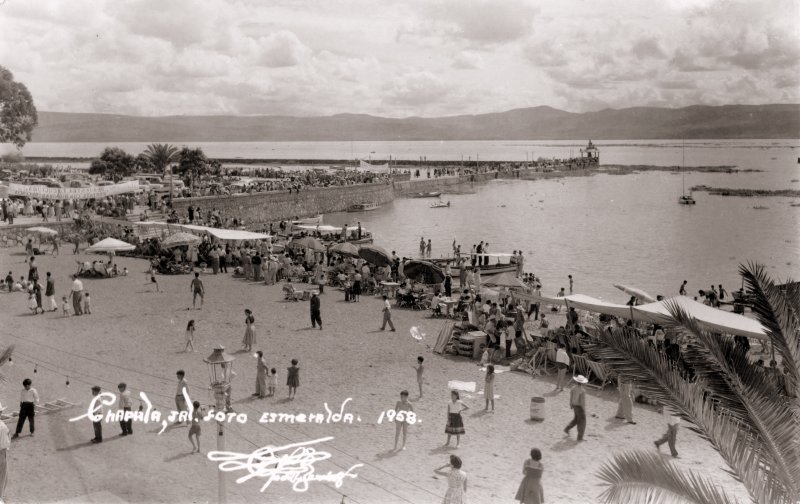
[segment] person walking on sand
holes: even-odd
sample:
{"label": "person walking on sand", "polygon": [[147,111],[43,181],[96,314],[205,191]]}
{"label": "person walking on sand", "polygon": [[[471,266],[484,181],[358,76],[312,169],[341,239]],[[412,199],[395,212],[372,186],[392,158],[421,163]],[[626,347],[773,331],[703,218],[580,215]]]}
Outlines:
{"label": "person walking on sand", "polygon": [[[449,463],[433,470],[435,473],[443,476],[447,476],[448,480],[448,488],[443,500],[443,504],[466,504],[467,482],[467,473],[461,469],[462,465],[462,460],[458,457],[452,454],[449,459]],[[449,472],[445,470],[449,468]]]}
{"label": "person walking on sand", "polygon": [[530,451],[531,458],[524,462],[523,469],[524,478],[521,483],[516,494],[515,499],[522,504],[544,504],[544,499],[543,488],[541,483],[541,479],[543,471],[543,465],[541,462],[542,455],[539,449],[535,448]]}
{"label": "person walking on sand", "polygon": [[[101,401],[97,401],[94,409],[92,412],[93,417],[92,419],[94,435],[90,442],[97,444],[103,442],[102,429],[102,422],[104,415],[104,408]],[[101,393],[101,386],[94,386],[91,388],[92,396],[95,397]]]}
{"label": "person walking on sand", "polygon": [[429,259],[431,257],[432,251],[432,246],[431,239],[428,239],[426,247],[426,255]]}
{"label": "person walking on sand", "polygon": [[82,315],[82,298],[83,286],[82,282],[77,275],[73,275],[73,279],[71,291],[73,310],[74,315]]}
{"label": "person walking on sand", "polygon": [[489,405],[491,402],[491,410],[493,413],[495,408],[494,395],[494,383],[496,375],[495,374],[494,366],[490,364],[491,365],[487,365],[486,372],[484,392],[485,400],[485,407],[484,411],[489,411]]}
{"label": "person walking on sand", "polygon": [[460,443],[460,436],[465,434],[465,430],[461,413],[470,408],[460,400],[459,392],[453,390],[451,393],[451,401],[448,405],[448,417],[445,432],[447,435],[447,440],[444,446],[449,446],[452,434],[456,436],[456,447],[458,447]]}
{"label": "person walking on sand", "polygon": [[570,395],[570,406],[573,410],[574,416],[573,420],[565,427],[564,431],[568,437],[571,429],[576,426],[578,431],[577,439],[579,442],[583,441],[586,426],[585,405],[585,393],[584,386],[589,380],[582,375],[577,375],[572,379],[578,384],[572,388]]}
{"label": "person walking on sand", "polygon": [[57,311],[58,307],[55,298],[55,290],[54,281],[52,277],[50,272],[46,272],[46,280],[45,295],[48,299],[49,311],[53,312]]}
{"label": "person walking on sand", "polygon": [[[118,385],[119,397],[118,399],[119,409],[126,413],[132,411],[132,405],[131,394],[127,387],[126,383],[123,382]],[[124,417],[119,423],[122,431],[120,436],[132,435],[132,419],[125,420]]]}
{"label": "person walking on sand", "polygon": [[[407,432],[409,423],[408,414],[414,412],[413,406],[408,400],[409,393],[406,389],[400,392],[400,401],[397,402],[394,410],[395,412],[395,420],[396,430],[393,450],[397,450],[397,446],[400,434],[402,433],[403,440],[401,450],[405,450],[406,448]],[[403,412],[401,418],[399,412]]]}
{"label": "person walking on sand", "polygon": [[190,288],[193,293],[193,310],[196,306],[196,300],[199,295],[200,297],[200,309],[202,309],[204,298],[204,287],[202,282],[199,278],[199,273],[195,271],[194,278],[191,282]]}
{"label": "person walking on sand", "polygon": [[384,306],[383,309],[383,323],[379,330],[384,331],[387,324],[390,326],[392,333],[396,330],[391,318],[391,306],[387,296],[383,295]]}
{"label": "person walking on sand", "polygon": [[566,372],[569,367],[570,361],[569,356],[566,351],[563,343],[559,343],[556,353],[557,377],[557,381],[555,390],[556,392],[563,391],[565,383],[565,378]]}
{"label": "person walking on sand", "polygon": [[423,259],[425,256],[425,250],[426,246],[424,238],[425,237],[421,237],[419,248],[420,250],[420,255]]}
{"label": "person walking on sand", "polygon": [[416,367],[412,366],[416,371],[417,381],[419,389],[419,397],[422,398],[423,396],[423,379],[424,365],[423,367],[424,357],[419,355],[417,358],[417,363],[418,363]]}
{"label": "person walking on sand", "polygon": [[[5,422],[0,422],[0,502],[5,502],[5,489],[7,484],[8,462],[7,453],[10,446],[9,430]],[[6,408],[0,403],[0,413],[2,413]]]}
{"label": "person walking on sand", "polygon": [[[184,396],[184,390],[187,396],[188,394],[188,384],[185,378],[185,371],[181,369],[176,372],[176,376],[178,380],[175,397],[176,410],[179,412],[182,411],[188,411],[188,407],[186,399]],[[175,424],[181,423],[180,421],[176,421]]]}
{"label": "person walking on sand", "polygon": [[298,359],[291,359],[291,366],[287,370],[287,384],[289,391],[289,399],[293,399],[296,395],[296,391],[299,386],[299,374]]}
{"label": "person walking on sand", "polygon": [[257,366],[255,393],[252,395],[262,399],[267,396],[267,378],[268,368],[265,360],[263,357],[263,352],[259,350],[256,352]]}
{"label": "person walking on sand", "polygon": [[196,352],[196,348],[195,350],[194,346],[195,319],[191,319],[187,324],[185,336],[186,340],[186,344],[184,352],[189,352],[191,347],[191,352]]}
{"label": "person walking on sand", "polygon": [[680,416],[674,414],[672,410],[665,406],[662,409],[662,414],[667,424],[667,430],[663,436],[654,442],[657,449],[660,449],[661,444],[668,443],[672,457],[678,458],[678,453],[676,449],[676,441],[678,428],[680,424]]}
{"label": "person walking on sand", "polygon": [[22,381],[23,389],[20,395],[20,407],[18,420],[15,432],[13,436],[14,439],[18,438],[23,428],[26,419],[28,419],[30,435],[33,436],[35,429],[35,405],[39,404],[39,396],[37,390],[32,387],[32,380],[27,378]]}
{"label": "person walking on sand", "polygon": [[619,381],[618,387],[620,396],[619,399],[618,407],[615,418],[626,420],[628,424],[637,424],[633,420],[633,416],[632,412],[633,408],[633,396],[632,383],[627,379],[620,376],[618,381]]}
{"label": "person walking on sand", "polygon": [[242,343],[243,343],[243,348],[246,352],[250,352],[252,349],[252,347],[256,342],[255,326],[254,324],[255,320],[250,309],[244,309],[245,316],[245,320],[246,328]]}
{"label": "person walking on sand", "polygon": [[[188,436],[193,448],[192,453],[200,453],[201,418],[200,404],[199,401],[192,401],[193,409],[191,417],[191,425],[188,434]],[[196,446],[193,437],[196,439]]]}
{"label": "person walking on sand", "polygon": [[321,309],[321,301],[319,297],[316,293],[313,293],[310,299],[310,313],[312,328],[315,328],[317,323],[319,325],[319,329],[322,330]]}

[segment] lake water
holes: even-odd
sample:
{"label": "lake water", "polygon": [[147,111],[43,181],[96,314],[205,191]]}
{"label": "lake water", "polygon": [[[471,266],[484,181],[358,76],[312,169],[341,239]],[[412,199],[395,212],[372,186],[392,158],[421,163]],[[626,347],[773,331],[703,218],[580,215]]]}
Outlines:
{"label": "lake water", "polygon": [[[676,201],[682,190],[681,173],[651,172],[619,176],[606,175],[538,181],[498,181],[474,186],[474,194],[443,194],[452,206],[445,209],[429,209],[430,199],[399,199],[373,212],[325,215],[326,223],[340,224],[357,220],[376,234],[376,243],[407,257],[416,254],[420,237],[432,238],[434,256],[450,254],[454,237],[467,251],[474,242],[488,241],[492,252],[526,251],[526,269],[542,277],[546,294],[554,295],[561,286],[568,287],[567,274],[574,275],[575,291],[622,303],[628,298],[611,284],[624,282],[655,294],[675,295],[682,280],[688,280],[690,292],[722,283],[729,292],[739,287],[738,265],[748,260],[763,262],[775,278],[800,277],[800,207],[791,207],[792,198],[737,198],[695,193],[696,206],[680,206]],[[680,166],[684,153],[686,166],[729,165],[763,172],[730,174],[687,172],[686,187],[701,184],[720,187],[777,189],[788,188],[800,189],[800,166],[800,141],[792,140],[687,141],[684,151],[680,141],[597,141],[603,164]],[[564,157],[577,153],[586,141],[545,142],[488,141],[482,142],[351,142],[196,143],[211,157],[237,158],[312,159],[388,158],[454,160],[479,155],[481,160],[522,160],[541,157]],[[24,151],[27,156],[97,156],[105,144],[29,143]],[[145,144],[121,144],[117,145],[134,154],[143,151]]]}

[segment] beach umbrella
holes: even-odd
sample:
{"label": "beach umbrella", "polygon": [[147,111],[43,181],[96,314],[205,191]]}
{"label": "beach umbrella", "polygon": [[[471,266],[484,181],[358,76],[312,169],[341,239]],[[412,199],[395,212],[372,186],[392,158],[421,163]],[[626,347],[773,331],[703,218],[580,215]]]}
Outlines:
{"label": "beach umbrella", "polygon": [[162,248],[170,248],[187,245],[198,244],[202,242],[201,238],[195,235],[189,233],[183,232],[179,232],[169,236],[163,240],[162,244]]}
{"label": "beach umbrella", "polygon": [[412,260],[403,264],[403,273],[405,276],[414,280],[419,280],[420,276],[422,279],[422,283],[429,284],[438,284],[443,282],[445,278],[445,275],[442,268],[428,261]]}
{"label": "beach umbrella", "polygon": [[50,228],[44,227],[30,227],[32,228],[27,228],[26,230],[33,233],[44,235],[52,235],[50,236],[58,235],[58,231],[55,230]]}
{"label": "beach umbrella", "polygon": [[91,253],[112,253],[126,251],[133,251],[136,247],[133,245],[117,239],[111,238],[107,238],[100,241],[86,249],[86,252]]}
{"label": "beach umbrella", "polygon": [[359,257],[359,249],[356,245],[349,243],[345,242],[343,243],[338,243],[332,246],[328,252],[351,257]]}
{"label": "beach umbrella", "polygon": [[617,288],[630,295],[635,297],[639,300],[643,302],[648,303],[657,302],[655,297],[640,289],[620,284],[612,284]]}
{"label": "beach umbrella", "polygon": [[390,257],[386,250],[379,246],[373,245],[364,245],[359,250],[359,256],[368,262],[380,266],[384,266],[391,265],[392,262]]}
{"label": "beach umbrella", "polygon": [[311,237],[301,237],[290,242],[289,246],[293,248],[307,248],[313,250],[321,251],[325,251],[325,247],[318,239]]}
{"label": "beach umbrella", "polygon": [[483,284],[487,286],[504,287],[512,288],[516,287],[525,289],[527,287],[514,273],[508,272],[503,273],[491,276],[483,280]]}

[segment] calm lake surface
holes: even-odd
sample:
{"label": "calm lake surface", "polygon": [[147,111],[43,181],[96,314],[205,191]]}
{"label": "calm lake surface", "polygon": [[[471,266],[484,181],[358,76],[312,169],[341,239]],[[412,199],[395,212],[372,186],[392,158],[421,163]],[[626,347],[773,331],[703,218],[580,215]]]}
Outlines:
{"label": "calm lake surface", "polygon": [[[464,189],[472,193],[442,195],[453,206],[442,209],[429,209],[432,199],[399,199],[373,212],[325,215],[325,223],[338,224],[359,220],[376,235],[376,243],[407,257],[417,254],[419,237],[432,238],[434,256],[451,254],[454,237],[467,251],[474,242],[488,241],[492,252],[525,251],[527,268],[543,278],[544,293],[554,295],[561,286],[568,287],[567,274],[574,275],[575,291],[613,301],[626,302],[627,296],[613,287],[612,283],[630,284],[654,294],[676,295],[680,284],[686,278],[691,292],[722,283],[729,292],[739,288],[738,264],[750,260],[763,262],[773,276],[781,280],[791,276],[800,279],[800,207],[789,206],[796,199],[779,197],[757,198],[720,197],[695,192],[696,206],[681,206],[676,203],[682,189],[682,175],[677,171],[613,176],[609,175],[536,181],[497,181]],[[800,189],[800,163],[800,140],[687,141],[684,151],[680,141],[645,141],[596,141],[603,164],[680,166],[684,153],[686,166],[729,165],[763,172],[728,174],[686,172],[686,188],[700,184],[731,188]],[[304,142],[196,143],[211,157],[281,159],[387,159],[389,155],[402,159],[457,160],[479,156],[481,160],[519,160],[568,156],[587,144],[583,141],[390,142]],[[28,156],[90,157],[98,155],[106,144],[29,143],[23,151]],[[119,143],[121,148],[135,154],[143,150],[147,144]]]}

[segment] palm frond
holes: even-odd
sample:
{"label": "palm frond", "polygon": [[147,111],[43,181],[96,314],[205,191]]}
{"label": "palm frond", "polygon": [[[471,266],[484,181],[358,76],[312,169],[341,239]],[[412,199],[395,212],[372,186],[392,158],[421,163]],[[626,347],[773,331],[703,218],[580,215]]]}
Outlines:
{"label": "palm frond", "polygon": [[760,503],[781,502],[781,496],[792,495],[791,484],[785,484],[782,479],[776,478],[772,471],[765,470],[761,447],[754,439],[754,434],[747,424],[724,408],[708,393],[709,388],[702,378],[692,383],[684,379],[674,365],[659,352],[642,341],[628,336],[621,330],[610,331],[597,331],[598,344],[587,346],[588,351],[602,360],[607,366],[618,374],[635,380],[637,386],[645,395],[670,407],[692,424],[689,428],[711,443],[730,467],[730,473],[745,485],[754,501]]}
{"label": "palm frond", "polygon": [[600,469],[598,476],[608,484],[608,488],[600,495],[601,500],[608,504],[627,504],[637,502],[645,502],[651,504],[682,503],[691,504],[728,504],[739,502],[729,495],[720,487],[710,480],[691,471],[682,471],[673,464],[665,460],[660,454],[644,452],[627,452],[614,456],[612,461],[607,463]]}
{"label": "palm frond", "polygon": [[740,267],[740,273],[748,287],[754,294],[753,311],[767,331],[775,350],[781,357],[786,373],[787,388],[793,397],[797,397],[797,387],[800,380],[800,327],[800,288],[790,287],[783,291],[777,287],[765,271],[763,266],[753,263],[749,263]]}
{"label": "palm frond", "polygon": [[692,351],[694,363],[706,379],[703,384],[707,387],[710,400],[718,402],[719,408],[741,423],[741,427],[750,431],[752,435],[744,438],[759,455],[760,464],[771,468],[777,484],[783,485],[786,492],[793,493],[800,491],[800,448],[796,442],[800,437],[800,429],[786,398],[747,359],[743,352],[736,351],[730,339],[701,329],[694,319],[676,303],[668,304],[668,309],[676,320],[694,336],[697,344]]}

